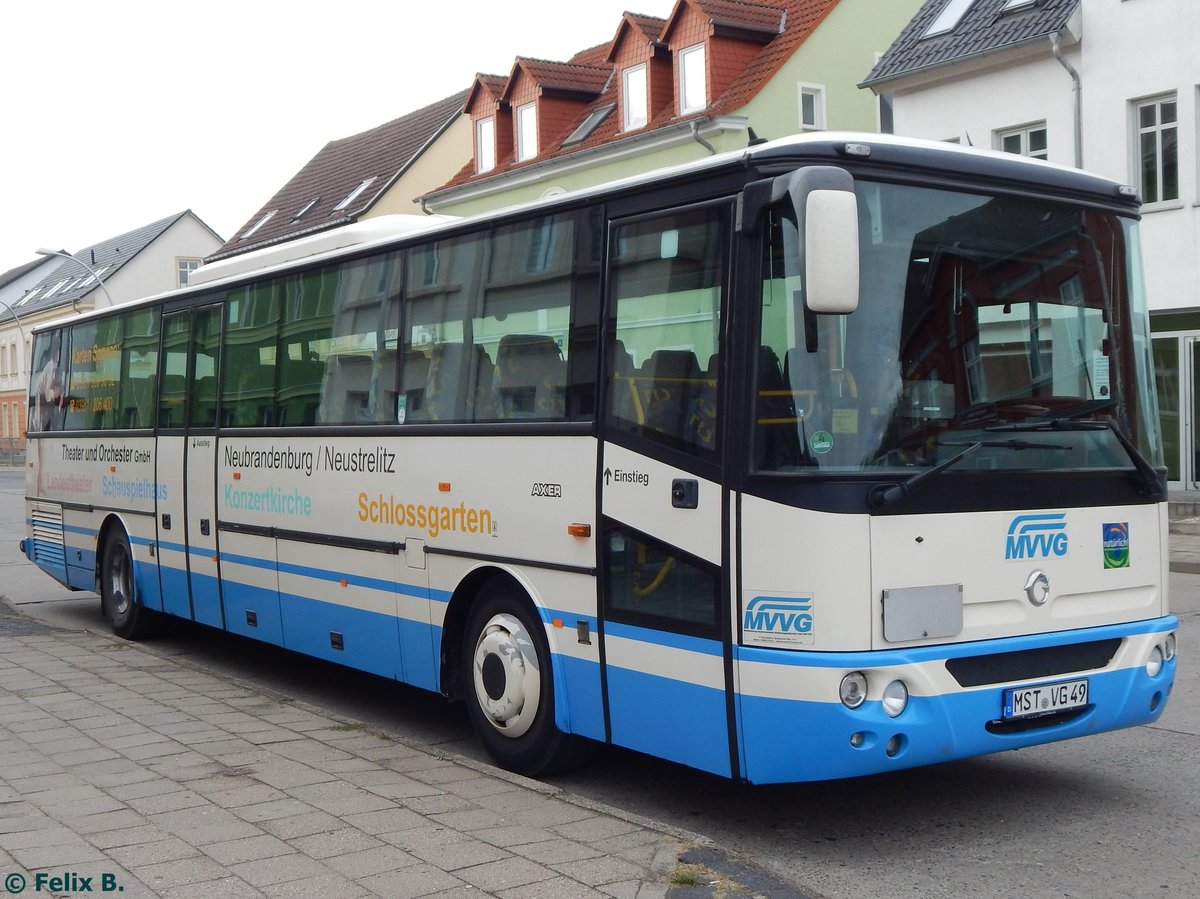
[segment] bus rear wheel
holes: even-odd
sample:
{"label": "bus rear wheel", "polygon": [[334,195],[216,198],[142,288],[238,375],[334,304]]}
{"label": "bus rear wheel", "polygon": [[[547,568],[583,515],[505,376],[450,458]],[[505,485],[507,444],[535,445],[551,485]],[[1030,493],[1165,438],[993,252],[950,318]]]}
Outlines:
{"label": "bus rear wheel", "polygon": [[137,640],[150,635],[156,623],[154,613],[139,603],[135,594],[132,556],[127,536],[120,528],[110,532],[105,539],[101,557],[100,590],[103,610],[113,632],[124,639]]}
{"label": "bus rear wheel", "polygon": [[470,616],[461,654],[469,717],[476,732],[491,757],[504,768],[529,776],[550,774],[575,764],[579,757],[579,740],[559,730],[555,723],[554,700],[550,656],[544,633],[515,587],[495,581],[484,589]]}

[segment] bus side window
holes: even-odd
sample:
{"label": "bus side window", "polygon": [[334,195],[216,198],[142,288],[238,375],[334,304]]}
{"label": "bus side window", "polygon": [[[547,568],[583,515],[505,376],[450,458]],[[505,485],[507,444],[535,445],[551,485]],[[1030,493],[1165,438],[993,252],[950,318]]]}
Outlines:
{"label": "bus side window", "polygon": [[[698,456],[712,458],[717,449],[721,312],[725,282],[726,229],[723,209],[709,206],[618,225],[612,241],[610,321],[608,327],[610,373],[608,415],[620,429]],[[700,369],[700,360],[713,360],[710,371]],[[637,369],[629,374],[630,354]]]}

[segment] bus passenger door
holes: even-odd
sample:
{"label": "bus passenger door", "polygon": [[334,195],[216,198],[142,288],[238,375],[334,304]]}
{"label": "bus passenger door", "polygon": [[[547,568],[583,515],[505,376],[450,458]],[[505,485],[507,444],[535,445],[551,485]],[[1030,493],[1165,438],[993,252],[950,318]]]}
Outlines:
{"label": "bus passenger door", "polygon": [[720,483],[717,364],[722,343],[722,303],[726,291],[730,209],[722,204],[620,221],[611,228],[606,335],[607,395],[599,476],[602,516],[600,547],[604,681],[611,742],[726,776],[737,776],[728,698],[731,667],[724,561],[727,554],[725,497]]}
{"label": "bus passenger door", "polygon": [[222,306],[214,305],[164,315],[158,447],[159,481],[164,488],[158,502],[157,524],[164,612],[223,628],[217,560],[217,525],[215,488],[217,384]]}

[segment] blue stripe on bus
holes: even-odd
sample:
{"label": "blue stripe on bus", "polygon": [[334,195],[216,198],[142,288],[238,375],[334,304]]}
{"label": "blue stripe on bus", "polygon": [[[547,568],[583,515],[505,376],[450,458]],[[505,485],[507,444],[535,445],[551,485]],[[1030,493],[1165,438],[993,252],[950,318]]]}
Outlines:
{"label": "blue stripe on bus", "polygon": [[606,636],[612,636],[709,655],[719,656],[723,655],[722,644],[719,640],[696,637],[667,631],[663,631],[606,620],[604,626]]}
{"label": "blue stripe on bus", "polygon": [[338,583],[345,579],[348,584],[388,592],[392,592],[438,602],[448,603],[452,595],[450,591],[437,590],[393,580],[359,576],[340,570],[334,570],[290,563],[278,563],[274,560],[248,556],[223,551],[219,553],[221,561],[244,566]]}
{"label": "blue stripe on bus", "polygon": [[[985,725],[1001,717],[1003,686],[938,696],[911,696],[908,708],[896,718],[889,718],[878,702],[869,701],[854,711],[835,701],[825,703],[739,695],[737,702],[744,777],[757,784],[819,780],[885,772],[1006,750],[1023,748],[1156,721],[1163,709],[1175,676],[1176,660],[1170,662],[1152,679],[1142,666],[1086,675],[1089,682],[1089,708],[1077,718],[1047,727],[1011,733],[990,733]],[[888,742],[895,737],[901,745],[893,757],[887,754]],[[850,744],[853,734],[862,734],[860,747]]]}
{"label": "blue stripe on bus", "polygon": [[731,776],[725,697],[724,691],[616,666],[610,663],[607,667],[607,679],[611,705],[621,713],[612,715],[612,740],[614,744],[677,761],[696,768],[725,776]]}

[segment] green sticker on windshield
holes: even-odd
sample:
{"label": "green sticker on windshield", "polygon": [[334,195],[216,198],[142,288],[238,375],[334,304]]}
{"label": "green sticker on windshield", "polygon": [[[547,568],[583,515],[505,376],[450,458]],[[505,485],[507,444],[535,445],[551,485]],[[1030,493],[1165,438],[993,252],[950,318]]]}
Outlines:
{"label": "green sticker on windshield", "polygon": [[809,444],[814,453],[821,454],[825,454],[831,451],[833,444],[833,437],[829,432],[821,430],[812,434],[809,440]]}

